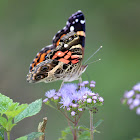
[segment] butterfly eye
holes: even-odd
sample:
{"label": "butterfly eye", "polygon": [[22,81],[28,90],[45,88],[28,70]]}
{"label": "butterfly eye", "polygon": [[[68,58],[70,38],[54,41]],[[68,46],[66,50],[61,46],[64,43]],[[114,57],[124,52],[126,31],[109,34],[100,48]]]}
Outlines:
{"label": "butterfly eye", "polygon": [[41,74],[37,74],[39,75],[36,75],[35,79],[38,80],[45,78],[43,77],[45,76]]}
{"label": "butterfly eye", "polygon": [[75,39],[77,36],[77,34],[74,34]]}

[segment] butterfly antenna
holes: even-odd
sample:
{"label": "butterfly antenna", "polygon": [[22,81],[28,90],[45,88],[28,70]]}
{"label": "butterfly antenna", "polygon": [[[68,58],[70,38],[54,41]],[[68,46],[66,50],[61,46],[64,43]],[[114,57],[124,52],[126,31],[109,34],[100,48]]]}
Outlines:
{"label": "butterfly antenna", "polygon": [[99,60],[96,60],[92,62],[88,63],[88,65],[99,61],[102,59],[97,59]]}
{"label": "butterfly antenna", "polygon": [[[101,45],[88,59],[84,62],[84,64],[92,58],[102,47]],[[91,63],[93,63],[92,61]],[[97,59],[97,61],[98,61],[98,60]]]}

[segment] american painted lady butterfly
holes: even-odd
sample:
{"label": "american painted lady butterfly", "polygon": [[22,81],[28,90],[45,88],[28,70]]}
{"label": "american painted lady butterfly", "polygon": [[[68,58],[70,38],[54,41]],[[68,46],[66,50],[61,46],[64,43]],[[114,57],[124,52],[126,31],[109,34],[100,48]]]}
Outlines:
{"label": "american painted lady butterfly", "polygon": [[57,32],[57,34],[53,37],[53,41],[52,45],[47,46],[42,49],[36,56],[30,66],[30,68],[29,72],[27,76],[27,80],[29,83],[44,82],[49,83],[47,82],[52,82],[58,80],[63,80],[63,82],[68,82],[76,80],[80,80],[81,78],[82,73],[86,70],[87,66],[88,65],[82,65],[83,56],[84,56],[85,36],[85,21],[83,13],[79,10],[71,16],[69,18],[67,22],[65,27],[61,30]]}

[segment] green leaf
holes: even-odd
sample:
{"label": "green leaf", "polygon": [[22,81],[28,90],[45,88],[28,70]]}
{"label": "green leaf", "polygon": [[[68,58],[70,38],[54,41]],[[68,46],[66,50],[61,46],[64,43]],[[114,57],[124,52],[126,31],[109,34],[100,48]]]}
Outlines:
{"label": "green leaf", "polygon": [[79,140],[90,140],[90,131],[83,131],[80,135],[78,139]]}
{"label": "green leaf", "polygon": [[66,129],[61,132],[62,133],[62,137],[65,137],[69,134],[71,134],[71,130],[68,126]]}
{"label": "green leaf", "polygon": [[24,137],[17,138],[16,140],[27,140],[27,136],[22,136]]}
{"label": "green leaf", "polygon": [[7,119],[3,117],[0,116],[0,124],[4,127],[2,128],[6,128],[7,123]]}
{"label": "green leaf", "polygon": [[5,130],[1,125],[0,127],[0,140],[4,140],[4,134]]}
{"label": "green leaf", "polygon": [[27,136],[22,136],[24,137],[17,138],[16,140],[27,140]]}
{"label": "green leaf", "polygon": [[13,102],[13,100],[6,96],[1,94],[0,92],[0,114],[2,115],[8,108]]}
{"label": "green leaf", "polygon": [[45,133],[37,132],[33,132],[27,135],[16,139],[17,140],[34,140],[34,139],[39,137]]}
{"label": "green leaf", "polygon": [[27,137],[28,135],[27,140],[34,140],[34,139],[39,137],[43,135],[45,133],[37,132],[32,132],[32,133],[27,135]]}
{"label": "green leaf", "polygon": [[72,134],[70,127],[66,127],[68,128],[65,128],[65,130],[61,131],[62,138],[59,138],[59,140],[66,140],[66,136],[69,134]]}
{"label": "green leaf", "polygon": [[90,131],[90,129],[85,126],[78,126],[78,130],[82,129],[80,130],[86,130]]}
{"label": "green leaf", "polygon": [[28,105],[26,104],[22,104],[18,106],[19,103],[15,103],[17,104],[13,104],[10,108],[9,106],[8,111],[7,111],[3,114],[7,114],[5,115],[9,118],[13,118],[23,111],[26,107],[27,108]]}
{"label": "green leaf", "polygon": [[24,119],[25,118],[32,116],[36,114],[41,110],[42,104],[42,99],[38,99],[40,100],[35,100],[37,101],[30,103],[32,104],[29,104],[27,108],[20,113],[19,115],[15,116],[14,121],[14,123],[16,123]]}
{"label": "green leaf", "polygon": [[16,110],[17,106],[18,108],[19,103],[15,102],[16,103],[12,103],[8,108],[8,111],[11,111]]}
{"label": "green leaf", "polygon": [[99,120],[96,124],[95,122],[94,128],[97,128],[103,121],[104,120]]}
{"label": "green leaf", "polygon": [[6,130],[8,131],[12,131],[10,130],[14,127],[13,126],[17,125],[12,123],[13,119],[14,118],[9,118],[7,123],[6,126]]}

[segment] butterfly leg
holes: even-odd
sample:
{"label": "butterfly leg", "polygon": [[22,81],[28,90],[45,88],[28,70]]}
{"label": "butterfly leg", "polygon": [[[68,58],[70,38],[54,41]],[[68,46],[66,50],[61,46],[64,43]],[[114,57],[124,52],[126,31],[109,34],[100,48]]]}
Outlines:
{"label": "butterfly leg", "polygon": [[80,77],[79,76],[79,80],[80,90],[81,88],[82,78]]}
{"label": "butterfly leg", "polygon": [[79,77],[79,83],[82,83],[82,79],[83,78]]}
{"label": "butterfly leg", "polygon": [[61,89],[64,84],[64,81],[62,81],[59,91]]}

